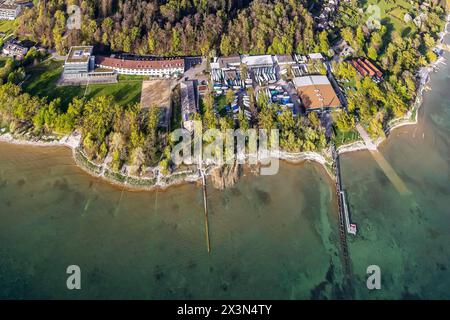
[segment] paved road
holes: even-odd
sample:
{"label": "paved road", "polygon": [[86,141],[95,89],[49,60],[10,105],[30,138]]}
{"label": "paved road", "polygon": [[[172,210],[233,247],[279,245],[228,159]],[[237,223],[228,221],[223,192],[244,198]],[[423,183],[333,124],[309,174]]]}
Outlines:
{"label": "paved road", "polygon": [[[190,81],[191,80],[197,79],[200,83],[202,80],[208,80],[207,76],[203,74],[203,71],[205,71],[207,66],[207,59],[205,58],[186,58],[187,63],[186,67],[187,69],[183,75],[183,79],[187,77]],[[201,60],[201,63],[198,62]]]}
{"label": "paved road", "polygon": [[321,116],[321,123],[322,125],[325,129],[325,136],[328,141],[332,138],[333,132],[333,118],[331,113],[329,112],[323,112]]}
{"label": "paved road", "polygon": [[327,69],[327,75],[333,86],[341,102],[346,109],[347,106],[347,100],[336,80],[332,72],[331,64],[328,60],[327,62],[326,60],[325,65]]}

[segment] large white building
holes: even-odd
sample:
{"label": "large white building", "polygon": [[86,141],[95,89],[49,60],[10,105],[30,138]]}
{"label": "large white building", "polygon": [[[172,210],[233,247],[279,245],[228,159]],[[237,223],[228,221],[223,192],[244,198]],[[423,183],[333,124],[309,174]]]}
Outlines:
{"label": "large white building", "polygon": [[15,1],[7,0],[3,1],[0,1],[0,20],[15,20],[18,15],[19,15],[21,11],[21,7],[20,5],[15,3]]}
{"label": "large white building", "polygon": [[170,77],[182,75],[184,72],[185,64],[183,58],[160,58],[142,57],[136,56],[132,58],[130,57],[116,57],[114,56],[110,57],[98,56],[95,63],[97,67],[106,69],[113,70],[119,74],[132,75],[139,75],[155,77]]}
{"label": "large white building", "polygon": [[249,69],[258,68],[263,68],[272,67],[275,65],[274,56],[270,55],[243,55],[241,59],[242,63],[246,65]]}
{"label": "large white building", "polygon": [[88,83],[109,83],[117,81],[117,76],[113,71],[105,70],[100,70],[95,68],[95,56],[92,55],[93,50],[93,46],[75,46],[71,47],[64,64],[64,68],[60,84],[74,84],[72,85]]}
{"label": "large white building", "polygon": [[[219,58],[215,57],[210,65],[211,67],[211,76],[216,93],[221,94],[227,87],[235,89],[252,86],[254,81],[259,85],[271,83],[275,83],[278,78],[278,60],[277,56],[269,55],[242,55],[240,56],[221,57]],[[289,56],[287,56],[279,58],[284,61],[288,60]],[[289,57],[292,61],[292,56]]]}
{"label": "large white building", "polygon": [[65,61],[63,75],[67,78],[85,77],[91,69],[93,69],[93,59],[92,55],[93,47],[91,46],[74,46],[76,47],[71,47]]}
{"label": "large white building", "polygon": [[23,46],[17,42],[13,41],[4,44],[2,51],[3,55],[11,57],[17,60],[20,60],[24,58],[28,51],[28,47]]}

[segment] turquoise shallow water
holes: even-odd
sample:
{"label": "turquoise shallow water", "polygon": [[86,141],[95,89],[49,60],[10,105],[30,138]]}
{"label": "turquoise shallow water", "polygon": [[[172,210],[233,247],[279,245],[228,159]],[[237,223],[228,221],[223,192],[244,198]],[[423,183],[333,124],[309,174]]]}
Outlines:
{"label": "turquoise shallow water", "polygon": [[[343,178],[353,219],[358,224],[359,234],[348,239],[354,274],[352,294],[344,290],[337,232],[337,209],[333,186],[323,168],[315,164],[296,165],[282,164],[279,175],[268,177],[245,176],[234,188],[221,192],[209,189],[210,224],[212,253],[207,255],[204,235],[202,190],[194,185],[186,185],[163,192],[134,192],[126,191],[89,176],[75,166],[69,151],[61,148],[33,148],[0,143],[0,298],[61,298],[65,299],[96,298],[196,299],[233,298],[280,299],[341,298],[378,299],[435,298],[450,299],[450,200],[450,69],[442,65],[440,70],[432,75],[432,91],[427,93],[419,115],[420,124],[396,129],[380,149],[380,153],[389,163],[409,190],[407,194],[399,194],[368,151],[344,155],[342,160]],[[82,291],[69,291],[66,287],[66,267],[73,264],[79,265],[82,272]],[[370,291],[366,289],[366,268],[370,265],[381,266],[382,290]]]}
{"label": "turquoise shallow water", "polygon": [[[210,189],[210,222],[212,253],[208,256],[205,243],[201,189],[193,185],[182,186],[165,192],[130,192],[121,190],[86,175],[74,166],[68,150],[31,148],[0,144],[1,159],[0,188],[0,297],[5,298],[264,298],[328,298],[341,296],[341,270],[336,236],[333,191],[326,175],[319,165],[294,166],[286,165],[276,177],[245,177],[235,188],[222,192]],[[80,265],[82,272],[82,291],[70,291],[66,289],[66,267],[72,264]]]}

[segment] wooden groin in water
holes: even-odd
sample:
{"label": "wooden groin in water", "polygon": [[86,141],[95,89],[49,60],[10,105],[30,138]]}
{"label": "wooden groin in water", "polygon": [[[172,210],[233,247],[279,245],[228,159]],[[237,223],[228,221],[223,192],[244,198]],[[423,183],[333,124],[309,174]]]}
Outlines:
{"label": "wooden groin in water", "polygon": [[203,196],[204,210],[205,230],[206,244],[207,248],[207,252],[210,253],[211,251],[210,239],[209,234],[209,219],[208,214],[207,197],[207,193],[206,176],[203,170],[200,167],[199,172],[200,173],[202,180],[202,186]]}

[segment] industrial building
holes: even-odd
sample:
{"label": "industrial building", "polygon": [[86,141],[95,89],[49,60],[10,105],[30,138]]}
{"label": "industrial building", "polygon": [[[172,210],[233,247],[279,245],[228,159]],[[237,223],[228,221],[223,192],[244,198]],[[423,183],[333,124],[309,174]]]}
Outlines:
{"label": "industrial building", "polygon": [[216,93],[220,94],[229,88],[243,88],[247,85],[251,85],[251,80],[248,76],[243,79],[240,68],[241,66],[241,56],[235,56],[215,58],[211,64],[211,77],[213,81]]}
{"label": "industrial building", "polygon": [[316,75],[306,76],[294,78],[293,81],[295,87],[306,112],[313,111],[320,111],[340,108],[341,103],[334,89],[326,76]]}
{"label": "industrial building", "polygon": [[194,81],[184,81],[180,83],[181,95],[181,107],[182,119],[183,127],[188,130],[192,132],[194,129],[194,116],[198,111],[198,97],[196,94]]}
{"label": "industrial building", "polygon": [[[237,56],[214,58],[211,64],[211,76],[216,94],[221,94],[229,88],[237,89],[251,87],[254,82],[260,85],[274,84],[278,79],[278,61],[276,56],[268,55],[243,55],[241,56]],[[282,57],[283,63],[286,57]]]}
{"label": "industrial building", "polygon": [[275,58],[275,62],[280,66],[287,66],[296,64],[296,62],[293,57],[292,55],[286,54],[284,55],[276,55]]}

